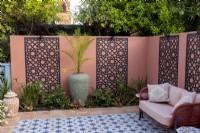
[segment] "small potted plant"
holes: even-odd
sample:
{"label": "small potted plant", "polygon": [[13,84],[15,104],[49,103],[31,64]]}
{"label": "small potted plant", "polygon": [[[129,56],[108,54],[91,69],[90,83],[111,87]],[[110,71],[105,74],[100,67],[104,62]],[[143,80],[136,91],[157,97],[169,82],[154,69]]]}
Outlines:
{"label": "small potted plant", "polygon": [[78,102],[84,106],[88,95],[89,84],[90,82],[89,75],[81,71],[81,68],[84,63],[89,60],[91,60],[91,58],[87,58],[83,56],[91,44],[91,42],[95,39],[91,39],[85,34],[82,36],[81,37],[80,29],[76,29],[75,31],[75,35],[71,38],[70,38],[65,34],[61,33],[61,35],[65,37],[68,41],[72,49],[68,51],[60,51],[62,52],[71,59],[75,66],[69,69],[75,72],[68,77],[68,82],[72,99],[74,102]]}

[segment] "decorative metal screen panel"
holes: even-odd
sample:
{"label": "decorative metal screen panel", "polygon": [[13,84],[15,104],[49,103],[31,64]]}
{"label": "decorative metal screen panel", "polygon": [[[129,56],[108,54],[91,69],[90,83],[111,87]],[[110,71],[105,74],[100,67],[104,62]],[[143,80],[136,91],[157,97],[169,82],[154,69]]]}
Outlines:
{"label": "decorative metal screen panel", "polygon": [[200,92],[200,34],[196,34],[192,33],[194,34],[188,34],[187,37],[187,41],[186,58],[186,70],[185,87],[187,90],[192,91]]}
{"label": "decorative metal screen panel", "polygon": [[172,35],[174,36],[170,36],[160,37],[159,52],[159,70],[158,81],[159,83],[163,83],[167,82],[176,86],[177,86],[178,82],[178,63],[179,39],[179,35]]}
{"label": "decorative metal screen panel", "polygon": [[128,39],[126,38],[112,38],[114,39],[106,38],[97,38],[97,47],[96,45],[97,51],[97,88],[100,89],[104,89],[108,88],[112,89],[113,92],[115,92],[116,88],[116,80],[118,76],[121,77],[127,84],[127,80],[128,62]]}
{"label": "decorative metal screen panel", "polygon": [[55,37],[47,38],[35,38],[37,37],[31,38],[27,37],[26,39],[25,37],[25,55],[26,75],[26,82],[33,82],[40,81],[43,83],[44,87],[44,91],[48,91],[54,88],[55,86],[60,84],[60,63],[59,44],[59,38]]}

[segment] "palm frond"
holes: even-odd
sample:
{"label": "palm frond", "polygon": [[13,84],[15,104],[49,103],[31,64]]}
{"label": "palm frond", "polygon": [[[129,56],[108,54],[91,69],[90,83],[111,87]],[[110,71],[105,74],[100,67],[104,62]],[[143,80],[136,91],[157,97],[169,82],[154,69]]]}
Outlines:
{"label": "palm frond", "polygon": [[73,62],[74,63],[76,64],[76,58],[73,52],[67,51],[60,51],[69,57]]}
{"label": "palm frond", "polygon": [[75,33],[73,37],[71,38],[68,37],[67,34],[63,33],[60,33],[60,35],[64,36],[68,41],[72,49],[71,51],[60,51],[66,54],[64,55],[67,55],[73,62],[75,66],[76,73],[79,73],[81,68],[83,64],[84,63],[89,60],[92,60],[89,58],[84,58],[84,55],[85,53],[88,49],[91,44],[91,42],[95,39],[90,39],[90,37],[88,37],[85,33],[83,37],[81,35],[80,29],[76,29],[78,30],[75,30]]}
{"label": "palm frond", "polygon": [[84,58],[80,63],[81,67],[86,61],[92,60],[92,58]]}

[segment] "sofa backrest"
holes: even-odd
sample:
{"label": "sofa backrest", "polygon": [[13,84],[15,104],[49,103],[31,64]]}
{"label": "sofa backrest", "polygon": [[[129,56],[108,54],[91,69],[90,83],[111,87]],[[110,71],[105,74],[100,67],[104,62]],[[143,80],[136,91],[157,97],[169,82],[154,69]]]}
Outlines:
{"label": "sofa backrest", "polygon": [[169,104],[173,106],[175,106],[178,101],[180,100],[183,89],[172,85],[170,83],[169,88]]}
{"label": "sofa backrest", "polygon": [[[170,84],[169,87],[169,104],[173,106],[175,106],[178,101],[184,96],[189,93],[192,93],[182,88],[177,87]],[[200,94],[196,94],[194,101],[194,103],[200,103]]]}

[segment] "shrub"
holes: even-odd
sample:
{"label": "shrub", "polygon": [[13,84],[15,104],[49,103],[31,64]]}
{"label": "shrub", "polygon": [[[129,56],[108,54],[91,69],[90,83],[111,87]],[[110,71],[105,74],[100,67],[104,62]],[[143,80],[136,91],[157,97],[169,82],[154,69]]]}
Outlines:
{"label": "shrub", "polygon": [[[134,92],[136,94],[140,93],[141,89],[147,86],[147,76],[145,79],[141,78],[138,76],[138,78],[134,80],[132,80],[130,85]],[[130,102],[130,103],[133,102],[136,104],[140,103],[139,102],[139,98],[134,95],[131,101]]]}
{"label": "shrub", "polygon": [[0,125],[1,125],[7,122],[5,120],[6,118],[6,110],[7,112],[5,105],[4,105],[2,100],[0,100]]}
{"label": "shrub", "polygon": [[29,111],[33,110],[34,107],[38,105],[38,101],[40,93],[42,89],[42,84],[41,82],[37,82],[35,83],[28,83],[22,86],[22,90],[21,91],[22,97],[21,102],[23,109]]}
{"label": "shrub", "polygon": [[117,106],[121,106],[128,105],[133,96],[133,91],[129,85],[127,85],[121,77],[118,77],[117,80],[116,96],[114,99],[114,105]]}
{"label": "shrub", "polygon": [[108,107],[113,105],[113,95],[110,89],[104,89],[106,90],[102,89],[98,89],[94,90],[90,95],[89,98],[86,102],[86,107]]}
{"label": "shrub", "polygon": [[66,97],[65,93],[61,87],[60,86],[56,86],[58,87],[55,87],[55,89],[48,92],[43,92],[42,95],[42,104],[50,109],[66,109],[71,108],[71,102],[69,98],[67,97]]}
{"label": "shrub", "polygon": [[0,100],[3,100],[4,99],[4,95],[7,93],[10,88],[10,83],[9,85],[7,78],[6,80],[2,79],[0,79],[0,83],[1,81],[0,86]]}
{"label": "shrub", "polygon": [[130,86],[132,87],[130,88],[134,88],[132,89],[136,92],[134,93],[138,93],[142,90],[141,89],[147,86],[147,75],[145,79],[141,78],[138,76],[139,77],[135,80],[132,80]]}

